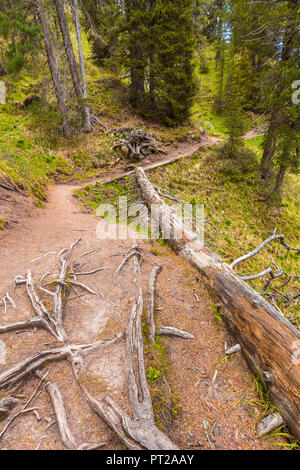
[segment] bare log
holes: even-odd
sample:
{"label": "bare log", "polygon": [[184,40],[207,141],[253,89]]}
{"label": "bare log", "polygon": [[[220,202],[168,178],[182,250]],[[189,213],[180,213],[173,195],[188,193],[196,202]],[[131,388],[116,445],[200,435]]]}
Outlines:
{"label": "bare log", "polygon": [[300,338],[300,332],[268,302],[252,288],[240,279],[232,269],[221,259],[209,250],[194,233],[186,229],[167,205],[161,199],[147,177],[143,169],[139,167],[136,171],[136,179],[143,198],[149,208],[154,204],[161,210],[153,212],[157,225],[161,227],[160,215],[169,218],[174,229],[180,228],[182,232],[182,238],[170,238],[169,242],[173,249],[180,253],[195,267],[209,279],[211,288],[218,301],[222,301],[224,309],[224,316],[229,329],[234,333],[254,373],[260,376],[266,370],[274,375],[274,384],[268,384],[271,398],[280,411],[282,417],[296,437],[300,439],[300,368],[298,362],[295,358],[295,350]]}

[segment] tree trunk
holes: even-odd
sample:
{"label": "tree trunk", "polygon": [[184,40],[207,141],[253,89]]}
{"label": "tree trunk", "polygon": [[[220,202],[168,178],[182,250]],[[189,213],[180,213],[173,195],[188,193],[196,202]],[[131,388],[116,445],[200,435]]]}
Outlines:
{"label": "tree trunk", "polygon": [[[261,177],[263,179],[268,179],[271,172],[271,165],[276,149],[276,143],[273,135],[275,130],[281,123],[282,117],[280,109],[273,107],[271,113],[269,130],[268,134],[269,134],[260,165]],[[296,9],[298,4],[298,0],[291,0],[288,2],[291,9],[291,15],[290,22],[286,28],[284,34],[281,55],[280,59],[283,64],[288,61],[294,50],[296,40],[298,33],[297,23],[293,19],[293,9],[296,15]],[[277,89],[276,96],[280,96],[285,88],[285,81],[282,79],[280,85]],[[285,171],[283,175],[284,178]]]}
{"label": "tree trunk", "polygon": [[73,133],[71,124],[70,124],[65,103],[60,77],[55,56],[50,37],[50,34],[45,15],[43,8],[43,4],[42,0],[36,0],[36,4],[38,9],[38,13],[44,38],[44,42],[50,71],[53,82],[59,110],[63,117],[63,122],[62,126],[64,134],[68,137],[71,137]]}
{"label": "tree trunk", "polygon": [[55,4],[58,17],[65,50],[70,71],[74,87],[75,93],[78,98],[82,98],[82,93],[79,75],[76,62],[73,48],[70,37],[68,25],[66,17],[62,0],[55,0]]}
{"label": "tree trunk", "polygon": [[279,170],[274,188],[274,192],[279,193],[281,193],[285,174],[287,170],[287,168],[283,166],[282,165],[279,169]]}
{"label": "tree trunk", "polygon": [[266,142],[261,160],[260,165],[260,167],[261,179],[266,180],[268,180],[271,174],[272,162],[274,155],[276,147],[275,143],[276,143],[274,135],[274,123],[273,121],[273,125],[269,127],[268,134]]}
{"label": "tree trunk", "polygon": [[80,65],[82,85],[82,91],[84,102],[85,124],[85,131],[90,132],[92,127],[91,124],[91,119],[90,112],[89,108],[87,104],[87,88],[85,71],[83,51],[82,45],[81,32],[78,4],[78,0],[73,0],[73,9],[75,22],[77,39],[78,45],[78,50]]}
{"label": "tree trunk", "polygon": [[274,403],[279,409],[284,421],[299,440],[300,436],[300,368],[299,364],[300,340],[300,332],[284,317],[250,286],[240,279],[231,268],[203,245],[196,235],[185,228],[171,209],[161,199],[150,182],[142,168],[136,168],[136,179],[142,195],[148,207],[152,209],[152,215],[156,223],[161,227],[163,217],[171,221],[171,225],[178,234],[181,229],[182,237],[178,238],[172,237],[169,241],[174,250],[178,251],[197,269],[207,277],[212,290],[218,302],[222,301],[224,310],[224,318],[229,328],[236,337],[247,360],[256,375],[272,377],[266,385],[270,391],[270,396]]}
{"label": "tree trunk", "polygon": [[132,104],[137,106],[141,105],[144,101],[145,93],[145,67],[144,62],[143,51],[142,47],[137,40],[132,36],[136,33],[138,29],[138,25],[131,25],[131,10],[134,10],[134,2],[131,0],[126,0],[126,12],[127,22],[130,26],[129,31],[129,50],[130,60],[131,92],[131,98]]}

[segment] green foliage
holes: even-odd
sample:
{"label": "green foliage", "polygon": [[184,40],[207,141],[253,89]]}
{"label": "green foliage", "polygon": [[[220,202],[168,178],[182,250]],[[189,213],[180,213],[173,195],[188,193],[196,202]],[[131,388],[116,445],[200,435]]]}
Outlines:
{"label": "green foliage", "polygon": [[21,2],[17,2],[13,3],[9,2],[8,8],[3,11],[0,11],[0,37],[4,38],[6,42],[5,55],[7,73],[18,73],[27,63],[34,53],[36,53],[41,42],[41,35],[40,26],[33,21],[31,8]]}
{"label": "green foliage", "polygon": [[154,383],[161,378],[161,374],[160,371],[153,367],[149,366],[148,369],[147,377],[151,383]]}
{"label": "green foliage", "polygon": [[187,119],[196,91],[196,83],[194,79],[194,69],[193,56],[195,45],[192,23],[192,0],[172,1],[155,2],[152,18],[153,27],[151,29],[150,48],[151,52],[149,69],[150,81],[150,100],[154,104],[153,111],[149,113],[168,125],[174,125],[182,122]]}

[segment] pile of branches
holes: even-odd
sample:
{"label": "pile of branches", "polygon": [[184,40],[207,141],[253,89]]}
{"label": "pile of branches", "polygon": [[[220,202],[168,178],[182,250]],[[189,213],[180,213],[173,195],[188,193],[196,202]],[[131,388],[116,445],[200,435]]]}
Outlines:
{"label": "pile of branches", "polygon": [[166,153],[158,146],[154,135],[145,131],[131,128],[121,128],[113,131],[116,134],[122,135],[125,137],[116,139],[116,144],[114,147],[115,150],[124,148],[125,146],[128,150],[128,158],[133,161],[141,161],[152,153]]}

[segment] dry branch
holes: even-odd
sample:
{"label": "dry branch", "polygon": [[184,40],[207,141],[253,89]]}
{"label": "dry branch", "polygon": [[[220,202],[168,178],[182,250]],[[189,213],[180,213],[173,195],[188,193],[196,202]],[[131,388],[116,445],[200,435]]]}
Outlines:
{"label": "dry branch", "polygon": [[[180,238],[170,238],[169,242],[173,249],[180,253],[195,267],[209,279],[211,288],[218,301],[222,300],[224,308],[224,317],[230,330],[233,332],[241,346],[242,350],[255,374],[261,375],[266,370],[274,375],[274,383],[269,385],[271,399],[279,409],[284,420],[298,439],[300,438],[300,368],[294,359],[295,347],[300,338],[300,332],[268,302],[252,288],[240,279],[232,269],[222,260],[207,248],[203,244],[194,233],[182,227],[182,224],[167,205],[161,199],[150,182],[142,168],[136,168],[136,180],[143,198],[149,208],[154,204],[160,209],[154,213],[156,223],[161,227],[161,216],[168,217],[176,233],[179,226],[184,236]],[[277,236],[281,241],[285,243],[282,236]]]}
{"label": "dry branch", "polygon": [[232,268],[249,258],[254,256],[262,250],[266,245],[271,243],[275,240],[279,240],[282,245],[289,251],[291,250],[294,251],[300,252],[300,248],[296,248],[289,245],[285,242],[285,236],[282,234],[277,235],[276,233],[276,229],[275,228],[274,233],[274,234],[264,241],[253,250],[250,252],[235,260],[230,266]]}
{"label": "dry branch", "polygon": [[174,327],[168,326],[161,326],[158,330],[158,335],[163,336],[173,336],[185,339],[195,339],[195,337],[191,334],[189,333]]}

